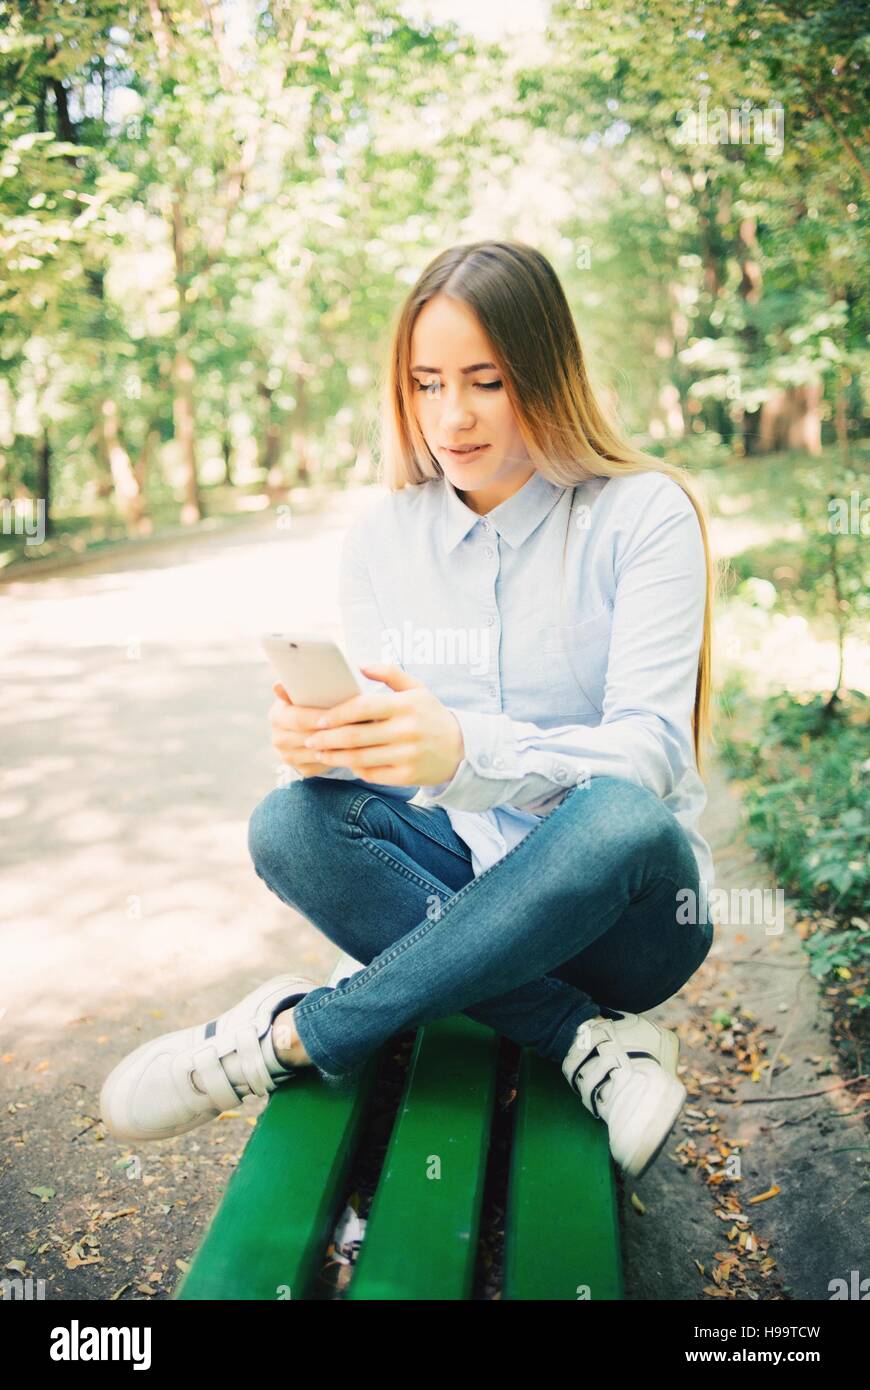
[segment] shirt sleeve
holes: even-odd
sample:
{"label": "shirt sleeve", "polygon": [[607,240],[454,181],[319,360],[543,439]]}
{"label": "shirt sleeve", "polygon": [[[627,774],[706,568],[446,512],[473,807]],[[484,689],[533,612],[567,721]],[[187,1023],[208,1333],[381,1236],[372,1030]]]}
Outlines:
{"label": "shirt sleeve", "polygon": [[503,804],[546,815],[571,789],[597,776],[623,777],[666,798],[695,763],[692,722],[705,611],[707,582],[705,546],[695,508],[683,490],[664,489],[645,503],[629,533],[614,531],[615,590],[602,716],[598,726],[565,724],[547,729],[500,714],[452,708],[464,737],[464,755],[451,780],[421,789],[420,804],[481,812]]}
{"label": "shirt sleeve", "polygon": [[[384,644],[385,627],[378,607],[365,557],[362,531],[367,514],[351,526],[345,534],[341,553],[339,583],[339,600],[344,636],[344,651],[351,665],[356,667],[387,662],[399,664]],[[377,791],[383,791],[405,800],[411,800],[419,788],[375,783],[361,778],[349,767],[331,766],[305,780],[315,780],[320,777],[354,782]],[[357,678],[364,691],[385,689],[383,683],[365,676],[357,670]],[[286,764],[291,775],[287,780],[303,780],[300,774]]]}

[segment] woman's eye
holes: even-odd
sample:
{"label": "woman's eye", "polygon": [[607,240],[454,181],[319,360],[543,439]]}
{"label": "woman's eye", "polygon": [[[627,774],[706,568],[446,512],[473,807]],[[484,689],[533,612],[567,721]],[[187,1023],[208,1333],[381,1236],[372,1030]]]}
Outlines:
{"label": "woman's eye", "polygon": [[[425,392],[434,397],[440,396],[441,392],[441,383],[436,381],[429,383],[423,383],[414,378],[414,383],[417,390]],[[502,384],[501,380],[497,380],[489,383],[474,383],[477,389],[489,391],[497,390],[501,388]]]}

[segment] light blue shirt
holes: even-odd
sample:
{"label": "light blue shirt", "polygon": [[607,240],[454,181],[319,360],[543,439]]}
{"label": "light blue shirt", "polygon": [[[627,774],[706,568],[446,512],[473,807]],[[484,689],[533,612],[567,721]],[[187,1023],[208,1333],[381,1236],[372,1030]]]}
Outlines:
{"label": "light blue shirt", "polygon": [[[438,478],[379,497],[348,529],[341,556],[340,597],[346,652],[353,665],[391,662],[423,682],[457,717],[463,732],[465,753],[452,779],[433,787],[385,789],[416,803],[444,808],[458,837],[470,848],[475,876],[496,862],[575,787],[597,776],[621,777],[653,791],[676,816],[691,842],[707,892],[715,884],[712,854],[696,826],[707,796],[695,765],[691,727],[706,596],[706,566],[700,526],[690,499],[671,478],[653,471],[623,477],[590,479],[573,487],[554,484],[536,472],[516,493],[482,517],[467,506],[447,478]],[[334,767],[321,775],[362,781],[348,768]],[[382,683],[360,677],[362,688],[384,690]]]}

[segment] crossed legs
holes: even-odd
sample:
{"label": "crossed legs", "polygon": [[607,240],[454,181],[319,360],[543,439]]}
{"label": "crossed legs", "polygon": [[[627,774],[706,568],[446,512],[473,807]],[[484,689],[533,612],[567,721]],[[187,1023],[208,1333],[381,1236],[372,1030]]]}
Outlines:
{"label": "crossed legs", "polygon": [[360,782],[314,777],[269,792],[253,811],[248,842],[257,875],[279,896],[367,968],[337,985],[314,988],[293,1010],[291,1039],[326,1076],[342,1075],[358,1067],[385,1039],[406,1028],[460,1011],[560,1064],[582,1022],[610,1009],[643,1012],[668,998],[695,972],[710,948],[713,926],[678,921],[677,890],[698,890],[697,864],[684,830],[653,793],[623,779],[597,778],[575,790],[500,861],[474,879],[469,853],[442,810],[418,807]]}

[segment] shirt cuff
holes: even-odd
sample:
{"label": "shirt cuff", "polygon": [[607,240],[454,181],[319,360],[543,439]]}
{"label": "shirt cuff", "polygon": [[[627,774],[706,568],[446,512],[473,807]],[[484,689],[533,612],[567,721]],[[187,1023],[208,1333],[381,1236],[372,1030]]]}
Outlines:
{"label": "shirt cuff", "polygon": [[[451,708],[463,733],[464,755],[452,778],[442,783],[421,788],[420,804],[431,807],[441,806],[456,809],[480,810],[480,779],[485,779],[491,789],[493,781],[514,781],[521,772],[512,734],[510,717],[505,714],[492,714]],[[488,790],[486,798],[488,807],[491,803],[491,794]]]}

